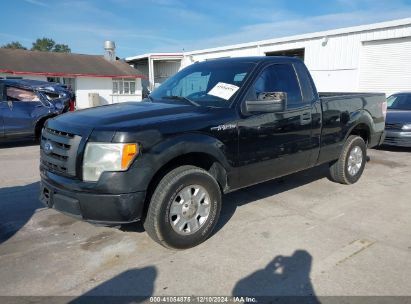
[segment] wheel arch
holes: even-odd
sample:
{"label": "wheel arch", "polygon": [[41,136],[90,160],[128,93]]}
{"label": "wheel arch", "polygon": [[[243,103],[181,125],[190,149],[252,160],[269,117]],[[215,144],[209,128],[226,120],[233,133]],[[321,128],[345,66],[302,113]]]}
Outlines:
{"label": "wheel arch", "polygon": [[373,127],[373,120],[371,116],[368,112],[364,110],[360,110],[352,115],[351,118],[351,122],[352,120],[351,126],[346,134],[345,138],[345,142],[350,135],[355,135],[360,136],[364,140],[366,144],[370,141],[373,130],[372,125]]}
{"label": "wheel arch", "polygon": [[369,142],[371,134],[371,132],[370,128],[367,124],[363,123],[359,123],[355,125],[348,134],[347,138],[351,135],[355,135],[359,136],[363,139],[366,144]]}
{"label": "wheel arch", "polygon": [[[216,180],[222,193],[229,189],[228,180],[228,170],[229,166],[224,154],[221,150],[222,144],[217,139],[206,136],[202,137],[197,135],[194,141],[192,137],[177,141],[173,140],[175,144],[162,143],[161,147],[153,148],[150,154],[150,163],[154,165],[153,173],[149,179],[147,190],[143,217],[145,215],[153,193],[161,179],[170,171],[180,166],[189,165],[195,166],[203,169],[210,173]],[[155,158],[153,155],[161,155]],[[164,152],[157,154],[160,151]]]}

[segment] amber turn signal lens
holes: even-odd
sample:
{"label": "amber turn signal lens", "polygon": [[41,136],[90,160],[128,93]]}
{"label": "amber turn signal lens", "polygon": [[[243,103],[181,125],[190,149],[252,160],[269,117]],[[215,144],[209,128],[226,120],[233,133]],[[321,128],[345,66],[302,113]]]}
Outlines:
{"label": "amber turn signal lens", "polygon": [[123,170],[127,170],[133,160],[138,153],[139,152],[138,145],[136,144],[125,144],[123,147],[123,149],[121,167]]}

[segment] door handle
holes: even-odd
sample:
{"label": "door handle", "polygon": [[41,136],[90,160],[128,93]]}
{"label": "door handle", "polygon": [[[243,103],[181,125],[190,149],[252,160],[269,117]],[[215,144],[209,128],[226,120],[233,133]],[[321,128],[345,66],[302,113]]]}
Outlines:
{"label": "door handle", "polygon": [[13,102],[12,101],[8,101],[7,103],[10,110],[13,110]]}
{"label": "door handle", "polygon": [[304,125],[311,123],[312,119],[312,117],[311,112],[306,112],[300,115],[300,122],[303,126]]}

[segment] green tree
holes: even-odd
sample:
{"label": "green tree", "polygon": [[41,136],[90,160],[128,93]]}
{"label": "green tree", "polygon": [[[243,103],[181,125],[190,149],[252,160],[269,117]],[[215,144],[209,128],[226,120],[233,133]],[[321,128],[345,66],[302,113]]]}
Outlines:
{"label": "green tree", "polygon": [[[32,48],[30,49],[34,51],[55,52],[59,52],[70,53],[71,51],[70,47],[66,44],[57,44],[54,40],[49,38],[43,37],[44,38],[40,38],[36,39],[36,41],[32,43]],[[2,48],[17,49],[22,49],[26,50],[27,48],[23,46],[20,42],[16,41],[12,41],[12,42],[6,44],[0,47]]]}
{"label": "green tree", "polygon": [[58,52],[71,53],[71,50],[68,45],[64,44],[55,44],[54,49],[53,47],[53,52]]}
{"label": "green tree", "polygon": [[53,39],[44,37],[42,38],[38,38],[32,45],[31,51],[32,50],[38,51],[53,52],[62,52],[69,53],[72,51],[71,50],[67,44],[56,44],[56,43]]}
{"label": "green tree", "polygon": [[55,42],[53,39],[47,38],[43,37],[45,38],[38,38],[34,43],[33,41],[31,50],[39,51],[43,51],[48,52],[52,51],[54,46],[55,46]]}
{"label": "green tree", "polygon": [[12,42],[6,44],[2,46],[1,47],[1,48],[16,49],[21,49],[26,50],[27,48],[23,46],[20,42],[16,41],[12,41]]}

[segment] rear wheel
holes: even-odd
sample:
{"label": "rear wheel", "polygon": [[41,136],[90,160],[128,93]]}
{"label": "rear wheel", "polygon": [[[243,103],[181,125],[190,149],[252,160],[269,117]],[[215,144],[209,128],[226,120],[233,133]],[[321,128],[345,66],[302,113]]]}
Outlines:
{"label": "rear wheel", "polygon": [[184,249],[196,246],[206,240],[213,230],[217,222],[221,207],[221,194],[219,186],[215,179],[206,171],[200,168],[192,166],[183,166],[175,169],[165,175],[158,185],[153,194],[144,223],[145,230],[154,240],[165,247],[177,249]]}
{"label": "rear wheel", "polygon": [[352,184],[358,181],[362,174],[365,166],[366,160],[366,145],[364,141],[361,137],[352,135],[348,137],[348,139],[344,145],[339,159],[330,165],[330,171],[331,179],[336,182],[344,184]]}

